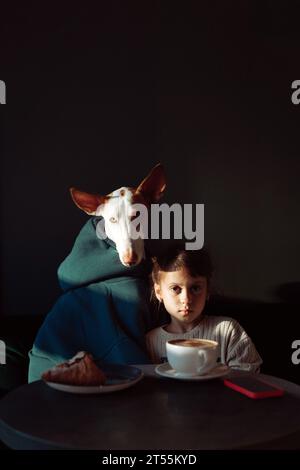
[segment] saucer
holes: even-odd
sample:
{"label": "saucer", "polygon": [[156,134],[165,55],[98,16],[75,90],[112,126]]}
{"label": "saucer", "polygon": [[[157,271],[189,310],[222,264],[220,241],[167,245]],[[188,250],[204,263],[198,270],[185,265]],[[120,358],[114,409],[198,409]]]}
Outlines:
{"label": "saucer", "polygon": [[177,372],[171,368],[170,364],[167,362],[158,365],[155,369],[155,372],[159,375],[164,377],[182,380],[191,381],[204,381],[213,379],[221,377],[227,375],[230,371],[230,367],[223,364],[216,365],[213,369],[206,373],[202,375],[192,376],[187,376],[179,372]]}

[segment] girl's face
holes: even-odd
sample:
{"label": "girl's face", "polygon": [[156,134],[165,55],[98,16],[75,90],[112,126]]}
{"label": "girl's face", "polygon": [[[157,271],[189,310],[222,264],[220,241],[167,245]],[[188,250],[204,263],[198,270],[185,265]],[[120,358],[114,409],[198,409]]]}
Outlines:
{"label": "girl's face", "polygon": [[183,268],[177,271],[169,272],[159,271],[159,283],[154,285],[155,294],[158,300],[163,302],[166,309],[171,316],[173,321],[175,319],[181,323],[192,325],[196,325],[204,308],[207,297],[207,278],[202,276],[194,277],[191,276],[186,269]]}

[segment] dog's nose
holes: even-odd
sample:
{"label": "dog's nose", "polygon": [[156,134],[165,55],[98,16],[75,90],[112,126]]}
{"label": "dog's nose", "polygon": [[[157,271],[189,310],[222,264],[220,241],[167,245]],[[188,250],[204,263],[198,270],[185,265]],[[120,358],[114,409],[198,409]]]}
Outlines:
{"label": "dog's nose", "polygon": [[134,252],[128,253],[130,252],[126,252],[124,256],[122,258],[122,262],[127,265],[130,266],[134,265],[136,264],[138,260],[138,256]]}

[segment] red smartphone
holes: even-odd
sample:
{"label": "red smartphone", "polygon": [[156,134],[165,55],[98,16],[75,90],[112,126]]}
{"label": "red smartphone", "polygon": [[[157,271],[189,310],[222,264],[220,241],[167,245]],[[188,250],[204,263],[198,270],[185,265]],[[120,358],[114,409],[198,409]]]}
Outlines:
{"label": "red smartphone", "polygon": [[272,397],[279,397],[284,394],[284,390],[253,375],[248,375],[246,376],[234,377],[223,380],[224,384],[232,389],[245,395],[250,398],[254,399],[258,399]]}

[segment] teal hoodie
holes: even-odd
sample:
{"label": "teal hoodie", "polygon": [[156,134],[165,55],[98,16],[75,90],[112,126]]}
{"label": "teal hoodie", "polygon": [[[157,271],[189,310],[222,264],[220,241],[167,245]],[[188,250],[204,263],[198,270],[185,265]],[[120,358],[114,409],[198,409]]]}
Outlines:
{"label": "teal hoodie", "polygon": [[141,364],[150,362],[145,348],[145,333],[151,329],[166,322],[166,318],[156,318],[150,306],[149,275],[151,267],[149,260],[145,260],[137,266],[128,268],[122,265],[114,243],[110,239],[102,240],[97,237],[95,229],[99,218],[93,217],[85,224],[78,236],[71,252],[58,268],[58,277],[63,293],[50,311],[39,331],[29,355],[29,382],[40,379],[43,372],[53,366],[69,359],[79,351],[84,350],[90,352],[96,359],[106,363]]}

